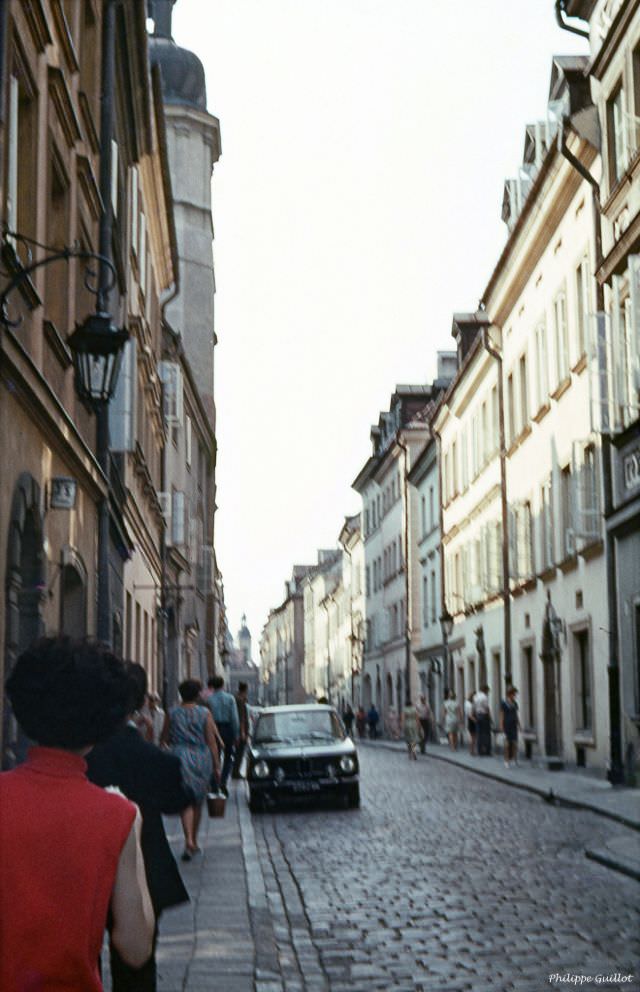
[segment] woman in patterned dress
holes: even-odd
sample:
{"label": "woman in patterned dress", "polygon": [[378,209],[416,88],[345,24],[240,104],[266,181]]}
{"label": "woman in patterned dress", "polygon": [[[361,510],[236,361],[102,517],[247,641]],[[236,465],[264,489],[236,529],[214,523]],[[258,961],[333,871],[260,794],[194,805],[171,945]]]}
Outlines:
{"label": "woman in patterned dress", "polygon": [[181,816],[186,846],[181,860],[188,861],[200,850],[197,840],[203,801],[209,789],[213,772],[219,777],[220,768],[215,723],[208,708],[197,703],[203,686],[198,680],[189,679],[180,684],[179,691],[182,702],[171,710],[166,719],[161,742],[168,745],[180,759],[184,784],[192,791],[194,798],[193,804],[184,809]]}

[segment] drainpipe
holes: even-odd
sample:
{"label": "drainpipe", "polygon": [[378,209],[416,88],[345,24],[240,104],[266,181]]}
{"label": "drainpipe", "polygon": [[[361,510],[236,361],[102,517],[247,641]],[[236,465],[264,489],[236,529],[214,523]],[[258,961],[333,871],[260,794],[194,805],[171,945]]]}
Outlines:
{"label": "drainpipe", "polygon": [[[114,123],[115,53],[115,10],[116,0],[105,0],[103,8],[102,41],[102,65],[100,107],[100,160],[99,179],[102,208],[99,224],[99,253],[106,259],[112,259],[112,211],[111,194],[112,172],[112,142]],[[111,625],[111,602],[109,550],[110,540],[110,509],[109,505],[110,455],[108,404],[103,402],[96,412],[96,457],[107,483],[107,491],[98,504],[97,620],[96,627],[97,639],[110,646],[112,638]],[[110,271],[105,263],[101,263],[99,268],[96,310],[103,313],[109,312],[109,291]]]}
{"label": "drainpipe", "polygon": [[588,40],[590,36],[588,30],[579,28],[571,24],[565,20],[566,14],[566,0],[556,0],[555,9],[555,15],[557,23],[561,29],[585,38]]}
{"label": "drainpipe", "polygon": [[511,604],[509,584],[509,527],[507,492],[506,469],[506,448],[504,410],[503,377],[502,356],[491,343],[489,335],[489,328],[483,326],[482,335],[483,346],[487,352],[498,364],[498,395],[501,505],[502,531],[502,570],[503,578],[502,591],[504,622],[505,663],[505,682],[510,681],[512,674],[511,615]]}
{"label": "drainpipe", "polygon": [[[439,533],[440,597],[440,618],[444,617],[446,611],[446,594],[444,548],[443,537],[444,533],[443,520],[444,515],[443,510],[444,503],[443,498],[443,475],[442,442],[440,433],[432,427],[432,432],[436,442],[436,446],[438,473],[438,511]],[[448,639],[443,635],[443,656],[444,690],[450,688],[450,681]]]}
{"label": "drainpipe", "polygon": [[411,694],[411,618],[410,590],[409,545],[409,494],[408,471],[408,450],[406,444],[398,437],[396,443],[403,452],[403,494],[404,500],[403,539],[405,575],[405,629],[404,633],[405,641],[405,699],[406,705],[410,705],[412,701]]}
{"label": "drainpipe", "polygon": [[[625,779],[622,757],[622,727],[620,693],[619,638],[617,603],[618,595],[616,569],[616,542],[605,523],[613,511],[612,446],[611,436],[601,431],[603,487],[604,501],[605,537],[607,584],[609,665],[607,669],[608,675],[610,734],[610,753],[608,777],[611,784],[623,784]],[[602,218],[599,182],[567,146],[566,132],[569,119],[564,117],[558,135],[558,151],[591,187],[592,193],[594,224],[595,263],[596,272],[603,262],[602,242]],[[596,311],[602,314],[605,310],[604,287],[596,277]]]}

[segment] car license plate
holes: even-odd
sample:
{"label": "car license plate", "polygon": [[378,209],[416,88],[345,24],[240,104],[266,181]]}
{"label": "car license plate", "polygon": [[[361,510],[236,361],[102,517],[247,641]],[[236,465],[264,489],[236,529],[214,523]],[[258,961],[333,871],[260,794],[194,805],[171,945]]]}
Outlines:
{"label": "car license plate", "polygon": [[319,791],[319,783],[312,781],[295,781],[290,784],[294,792],[312,792]]}

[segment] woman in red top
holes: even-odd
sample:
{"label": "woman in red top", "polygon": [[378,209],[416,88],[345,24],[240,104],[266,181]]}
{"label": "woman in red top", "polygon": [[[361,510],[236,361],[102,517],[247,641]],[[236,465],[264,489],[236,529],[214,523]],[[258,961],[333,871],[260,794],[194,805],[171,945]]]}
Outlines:
{"label": "woman in red top", "polygon": [[19,658],[8,681],[6,690],[22,730],[39,745],[31,748],[25,763],[0,777],[0,989],[15,992],[99,992],[103,989],[98,963],[108,911],[112,916],[112,939],[123,959],[135,967],[144,964],[151,951],[154,923],[139,843],[140,816],[134,804],[87,782],[85,756],[94,744],[110,735],[124,717],[127,706],[127,678],[122,662],[100,645],[61,638],[42,639]]}

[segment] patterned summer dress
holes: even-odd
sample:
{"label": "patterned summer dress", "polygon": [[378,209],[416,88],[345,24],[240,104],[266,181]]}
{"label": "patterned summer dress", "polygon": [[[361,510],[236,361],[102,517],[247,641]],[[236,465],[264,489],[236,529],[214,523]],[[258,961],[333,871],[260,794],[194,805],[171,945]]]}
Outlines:
{"label": "patterned summer dress", "polygon": [[178,705],[170,711],[169,742],[174,753],[180,758],[184,783],[194,794],[196,803],[201,802],[209,790],[213,768],[211,752],[206,742],[205,734],[208,712],[207,708],[202,706],[187,707]]}

